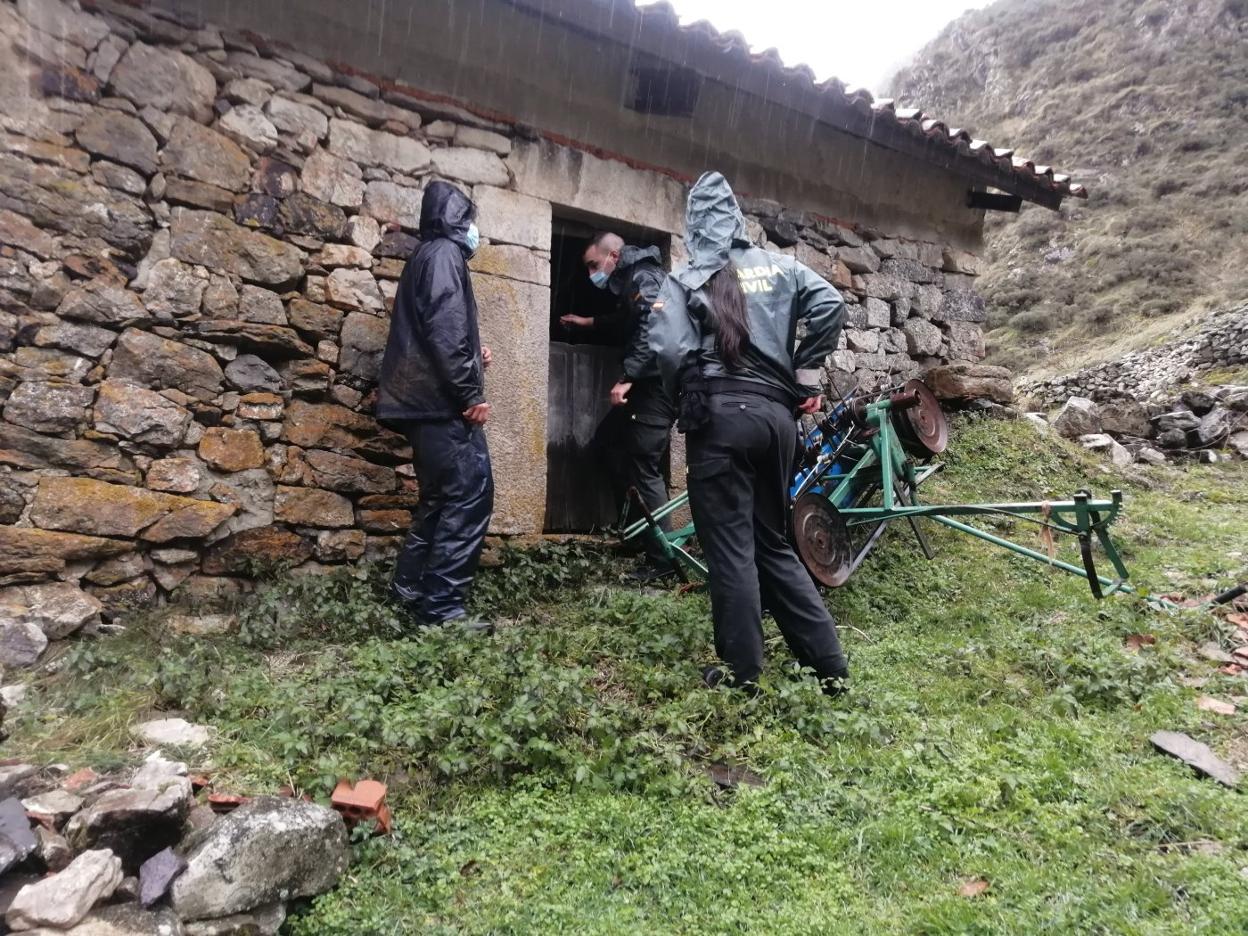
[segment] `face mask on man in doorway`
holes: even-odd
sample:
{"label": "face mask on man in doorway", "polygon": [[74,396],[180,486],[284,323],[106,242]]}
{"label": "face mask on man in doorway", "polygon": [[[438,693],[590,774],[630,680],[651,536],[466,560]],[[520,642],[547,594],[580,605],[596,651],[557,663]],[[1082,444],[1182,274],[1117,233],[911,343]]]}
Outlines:
{"label": "face mask on man in doorway", "polygon": [[623,241],[614,234],[599,234],[585,251],[583,258],[590,281],[597,289],[605,289],[618,264]]}

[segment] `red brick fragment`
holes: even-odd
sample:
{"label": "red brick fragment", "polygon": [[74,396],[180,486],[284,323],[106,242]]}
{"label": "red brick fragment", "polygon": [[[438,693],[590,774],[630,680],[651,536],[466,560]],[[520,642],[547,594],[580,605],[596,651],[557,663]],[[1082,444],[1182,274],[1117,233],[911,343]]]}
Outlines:
{"label": "red brick fragment", "polygon": [[353,785],[348,780],[340,780],[333,792],[331,801],[333,806],[343,817],[348,826],[353,826],[363,821],[375,820],[378,834],[389,834],[391,827],[391,814],[385,802],[387,790],[386,785],[378,781],[365,779]]}
{"label": "red brick fragment", "polygon": [[62,788],[72,793],[94,784],[99,778],[97,773],[89,768],[83,768],[71,774],[64,779],[62,783]]}
{"label": "red brick fragment", "polygon": [[250,797],[239,795],[219,793],[212,793],[207,798],[209,806],[215,813],[222,814],[230,812],[250,800]]}

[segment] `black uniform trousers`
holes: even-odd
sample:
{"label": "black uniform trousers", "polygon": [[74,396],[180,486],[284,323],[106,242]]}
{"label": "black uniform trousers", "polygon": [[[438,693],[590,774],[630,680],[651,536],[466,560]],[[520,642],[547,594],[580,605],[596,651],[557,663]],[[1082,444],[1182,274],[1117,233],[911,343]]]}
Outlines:
{"label": "black uniform trousers", "polygon": [[[623,506],[629,488],[634,486],[648,508],[655,511],[671,498],[662,466],[669,448],[671,430],[676,417],[675,406],[658,378],[635,381],[625,406],[614,408],[597,431],[594,444],[607,465],[614,486],[617,503]],[[653,560],[663,560],[663,551],[647,537],[644,548]],[[630,504],[629,517],[634,521],[641,518],[635,506]],[[660,524],[664,530],[671,530],[671,521],[665,518]]]}
{"label": "black uniform trousers", "polygon": [[390,592],[414,612],[423,624],[439,624],[465,616],[468,591],[479,564],[485,537],[493,511],[494,485],[489,454],[483,427],[458,419],[407,422],[400,425],[412,447],[421,498],[397,561]]}
{"label": "black uniform trousers", "polygon": [[710,591],[716,650],[722,660],[731,668],[735,684],[752,683],[760,676],[764,659],[761,619],[764,606],[772,613],[792,653],[803,666],[812,668],[821,679],[846,677],[847,664],[833,620],[813,582],[793,550],[789,538],[789,491],[796,440],[796,424],[791,408],[760,394],[734,391],[710,394],[708,424],[688,436],[689,496],[697,533],[710,573]]}

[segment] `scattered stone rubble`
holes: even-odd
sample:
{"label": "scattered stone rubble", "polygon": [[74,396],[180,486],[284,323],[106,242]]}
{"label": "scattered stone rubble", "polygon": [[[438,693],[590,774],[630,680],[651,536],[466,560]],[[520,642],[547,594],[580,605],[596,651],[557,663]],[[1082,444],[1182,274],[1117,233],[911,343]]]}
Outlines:
{"label": "scattered stone rubble", "polygon": [[1189,336],[1166,343],[1160,347],[1136,352],[1064,376],[1019,382],[1019,392],[1041,406],[1057,406],[1074,395],[1102,403],[1131,400],[1144,404],[1161,404],[1174,399],[1182,385],[1198,382],[1202,375],[1214,370],[1241,367],[1248,363],[1248,304],[1210,314]]}
{"label": "scattered stone rubble", "polygon": [[[1116,465],[1122,466],[1137,461],[1158,465],[1176,457],[1214,463],[1221,457],[1248,458],[1248,386],[1222,386],[1208,390],[1191,389],[1168,403],[1140,403],[1126,398],[1100,404],[1086,397],[1071,397],[1054,417],[1050,426],[1062,436],[1076,440],[1090,450],[1105,452]],[[1043,424],[1044,414],[1029,413],[1028,418]]]}
{"label": "scattered stone rubble", "polygon": [[[533,131],[500,124],[244,36],[224,33],[209,24],[111,0],[0,0],[0,666],[31,666],[54,640],[94,630],[130,608],[180,593],[194,603],[229,598],[248,588],[250,572],[275,564],[313,574],[333,564],[388,556],[401,540],[395,522],[418,498],[405,440],[372,419],[372,398],[399,274],[414,245],[422,188],[434,176],[465,186],[480,206],[484,244],[471,264],[481,307],[500,322],[521,322],[548,304],[551,203],[519,190]],[[984,304],[971,288],[980,261],[960,250],[857,230],[767,201],[747,202],[754,238],[800,258],[844,291],[850,318],[826,375],[835,390],[909,377],[930,366],[982,358]],[[498,400],[499,458],[534,446],[506,435],[540,423],[524,407],[544,408],[544,388]],[[502,533],[536,532],[517,521],[510,498],[534,498],[522,478],[501,491],[496,520]],[[494,365],[525,388],[520,352]],[[522,352],[545,354],[545,324]]]}
{"label": "scattered stone rubble", "polygon": [[197,797],[185,763],[169,761],[157,751],[124,783],[85,771],[57,779],[54,770],[40,771],[26,764],[0,767],[0,911],[9,932],[82,936],[257,936],[277,933],[284,921],[289,900],[317,895],[334,887],[349,863],[348,829],[338,812],[300,799],[258,796],[219,816]]}

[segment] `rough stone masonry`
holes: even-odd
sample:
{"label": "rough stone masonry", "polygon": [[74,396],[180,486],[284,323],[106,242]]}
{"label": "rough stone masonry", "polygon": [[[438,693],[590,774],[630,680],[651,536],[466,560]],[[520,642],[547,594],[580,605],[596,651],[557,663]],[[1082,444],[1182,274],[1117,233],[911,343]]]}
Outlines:
{"label": "rough stone masonry", "polygon": [[[491,437],[500,484],[496,533],[539,532],[544,498],[546,366],[552,194],[560,183],[531,184],[545,165],[573,164],[599,176],[576,190],[605,192],[595,209],[612,217],[610,194],[643,172],[579,152],[548,160],[549,140],[328,67],[293,50],[110,1],[0,0],[0,587],[0,642],[11,660],[38,658],[41,645],[119,611],[178,591],[194,600],[236,595],[255,569],[276,564],[303,571],[392,553],[418,496],[403,439],[371,418],[374,384],[398,277],[414,243],[423,185],[440,177],[466,188],[479,205],[485,244],[472,263],[486,341],[495,348],[495,411]],[[935,363],[982,358],[984,306],[971,288],[978,261],[967,253],[847,227],[770,202],[747,203],[758,242],[792,253],[842,288],[851,304],[850,321],[827,374],[838,387],[912,374]],[[684,187],[663,175],[644,173],[668,214],[681,212]],[[54,599],[60,611],[45,628],[32,623],[31,609]]]}

